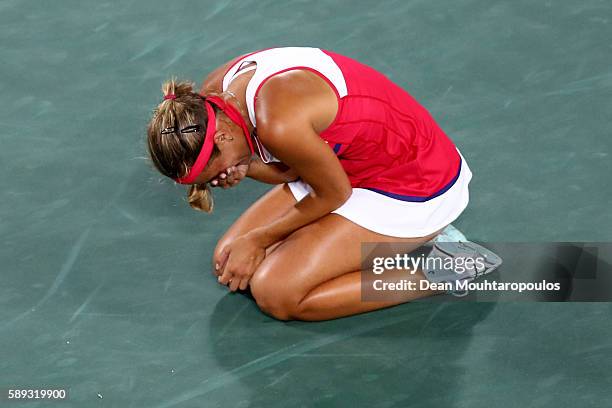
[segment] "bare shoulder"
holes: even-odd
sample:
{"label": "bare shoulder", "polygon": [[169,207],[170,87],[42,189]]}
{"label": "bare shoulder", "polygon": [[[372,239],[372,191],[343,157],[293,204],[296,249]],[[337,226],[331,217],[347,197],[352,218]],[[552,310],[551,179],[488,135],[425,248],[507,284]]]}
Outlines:
{"label": "bare shoulder", "polygon": [[296,69],[275,75],[264,82],[255,101],[258,135],[265,138],[265,134],[276,134],[294,130],[297,127],[310,126],[318,133],[324,130],[329,126],[335,117],[338,109],[338,103],[336,93],[326,81],[318,75],[307,70]]}

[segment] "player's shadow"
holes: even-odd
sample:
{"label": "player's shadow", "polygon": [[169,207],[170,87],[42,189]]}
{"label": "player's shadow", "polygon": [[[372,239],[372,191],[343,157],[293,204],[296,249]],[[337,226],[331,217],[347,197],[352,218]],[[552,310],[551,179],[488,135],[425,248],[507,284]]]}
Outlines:
{"label": "player's shadow", "polygon": [[[211,317],[207,345],[212,347],[216,361],[223,370],[222,379],[210,385],[210,391],[223,395],[239,381],[241,390],[248,390],[250,403],[257,406],[275,405],[281,395],[285,405],[303,405],[305,400],[311,404],[331,406],[352,404],[379,406],[382,400],[388,406],[410,406],[417,400],[421,407],[461,407],[466,376],[486,371],[491,359],[495,361],[497,354],[523,356],[512,361],[502,361],[508,370],[522,369],[531,355],[523,347],[536,332],[546,330],[536,322],[547,314],[547,308],[534,308],[531,302],[583,300],[585,295],[584,285],[611,280],[610,265],[597,257],[597,251],[574,244],[503,244],[491,248],[504,258],[503,267],[493,274],[487,275],[489,279],[510,282],[548,280],[561,282],[561,289],[552,297],[545,293],[519,299],[530,301],[520,304],[502,295],[493,295],[485,302],[471,302],[468,298],[457,301],[449,295],[430,298],[380,311],[326,322],[280,322],[265,316],[247,294],[228,294],[218,302]],[[492,312],[498,309],[496,319],[486,319]],[[533,319],[523,319],[525,313],[534,314]],[[505,318],[515,322],[510,325],[502,323]],[[542,365],[539,369],[546,372],[548,365]],[[597,279],[593,279],[593,270],[597,270]],[[480,327],[479,335],[475,335],[475,327]],[[609,291],[598,296],[610,297]],[[479,378],[485,382],[495,380],[487,378]]]}
{"label": "player's shadow", "polygon": [[381,401],[388,401],[390,406],[408,406],[417,397],[421,406],[457,406],[453,395],[459,386],[457,379],[463,376],[462,354],[472,342],[473,328],[487,317],[495,307],[495,303],[481,303],[417,302],[361,315],[325,322],[280,322],[268,317],[261,312],[248,294],[228,294],[217,303],[210,322],[208,347],[212,346],[216,361],[225,371],[225,380],[217,382],[210,391],[222,394],[240,382],[239,389],[249,389],[249,402],[255,406],[276,405],[281,394],[284,405],[308,405],[344,406],[351,401],[360,406],[379,406]]}

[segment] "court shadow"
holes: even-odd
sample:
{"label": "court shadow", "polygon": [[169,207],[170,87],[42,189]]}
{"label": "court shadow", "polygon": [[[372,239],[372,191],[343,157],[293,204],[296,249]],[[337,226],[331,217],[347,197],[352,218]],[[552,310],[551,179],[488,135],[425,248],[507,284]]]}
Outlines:
{"label": "court shadow", "polygon": [[220,398],[233,388],[249,391],[240,396],[255,406],[303,405],[306,400],[312,405],[333,406],[362,405],[383,406],[406,406],[417,400],[422,407],[456,406],[455,390],[459,385],[456,381],[464,375],[463,352],[471,343],[474,327],[488,316],[495,307],[495,303],[413,303],[366,314],[325,322],[279,322],[264,315],[247,293],[235,295],[229,294],[218,302],[211,317],[207,347],[212,347],[216,361],[225,373],[208,382],[204,390],[214,399]]}
{"label": "court shadow", "polygon": [[[232,398],[231,390],[240,390],[240,398],[255,406],[303,405],[306,400],[310,406],[381,406],[458,407],[485,397],[488,388],[497,386],[499,380],[490,376],[490,367],[494,366],[513,394],[524,386],[523,378],[513,375],[518,371],[537,371],[542,378],[556,378],[559,368],[557,362],[564,343],[554,341],[554,334],[540,322],[548,318],[551,310],[563,307],[548,303],[535,306],[533,302],[562,302],[585,299],[588,292],[584,286],[610,281],[610,264],[596,255],[607,250],[578,245],[553,243],[549,244],[498,244],[491,248],[504,258],[503,267],[486,278],[503,282],[513,282],[546,280],[561,282],[561,290],[554,294],[536,292],[516,299],[507,294],[493,294],[483,302],[481,297],[457,299],[448,296],[438,296],[371,313],[325,322],[279,322],[264,315],[247,293],[226,295],[217,303],[210,320],[206,345],[214,351],[214,358],[223,373],[205,383],[203,391],[213,400]],[[548,357],[535,369],[530,362],[539,355]],[[533,336],[550,340],[533,346]],[[534,393],[522,397],[533,400]],[[470,381],[480,385],[468,386]]]}

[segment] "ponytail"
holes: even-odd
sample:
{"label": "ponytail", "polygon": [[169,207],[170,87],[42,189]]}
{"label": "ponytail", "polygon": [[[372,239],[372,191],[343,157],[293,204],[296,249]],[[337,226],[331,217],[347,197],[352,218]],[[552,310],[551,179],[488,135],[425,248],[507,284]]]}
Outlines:
{"label": "ponytail", "polygon": [[196,210],[203,211],[208,213],[212,213],[214,205],[214,202],[212,192],[209,186],[205,184],[194,184],[189,187],[188,194],[188,202],[191,207]]}

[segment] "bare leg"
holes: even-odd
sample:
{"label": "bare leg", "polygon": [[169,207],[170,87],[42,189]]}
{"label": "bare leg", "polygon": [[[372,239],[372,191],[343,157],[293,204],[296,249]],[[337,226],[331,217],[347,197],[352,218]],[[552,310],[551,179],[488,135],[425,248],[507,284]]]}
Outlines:
{"label": "bare leg", "polygon": [[[434,291],[406,291],[404,297],[386,302],[362,302],[361,297],[361,242],[396,242],[401,244],[404,251],[416,249],[434,237],[437,233],[422,238],[396,238],[375,233],[357,225],[338,215],[330,214],[304,227],[290,235],[262,263],[251,280],[251,291],[261,309],[272,316],[282,320],[294,319],[303,320],[326,320],[365,312],[391,306],[438,293]],[[406,279],[417,281],[424,278],[421,272],[411,275],[403,271],[388,271],[385,280]]]}
{"label": "bare leg", "polygon": [[[431,290],[414,290],[399,292],[399,300],[397,295],[393,296],[393,300],[385,301],[375,301],[363,302],[361,298],[361,271],[355,271],[340,276],[315,287],[298,305],[298,316],[300,320],[327,320],[380,309],[441,293]],[[418,270],[415,274],[409,274],[403,271],[385,271],[385,282],[398,282],[402,280],[411,280],[418,286],[420,280],[425,278],[422,271]]]}

